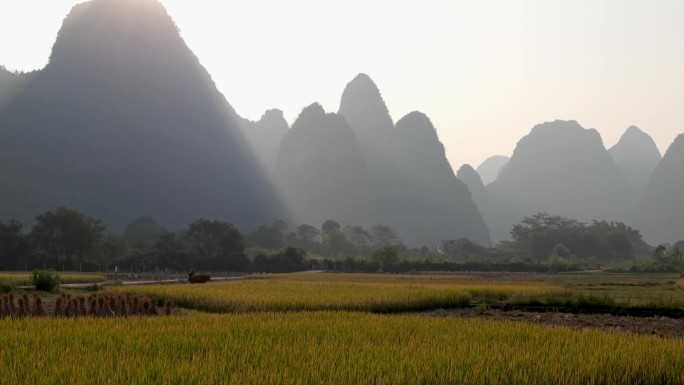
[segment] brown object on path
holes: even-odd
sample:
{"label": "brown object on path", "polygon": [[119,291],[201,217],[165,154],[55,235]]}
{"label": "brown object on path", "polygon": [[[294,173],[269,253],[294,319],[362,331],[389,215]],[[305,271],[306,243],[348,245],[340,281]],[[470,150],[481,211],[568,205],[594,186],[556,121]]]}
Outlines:
{"label": "brown object on path", "polygon": [[194,268],[190,270],[189,277],[189,282],[192,283],[206,283],[206,282],[211,280],[211,276],[203,274],[198,274],[196,273]]}

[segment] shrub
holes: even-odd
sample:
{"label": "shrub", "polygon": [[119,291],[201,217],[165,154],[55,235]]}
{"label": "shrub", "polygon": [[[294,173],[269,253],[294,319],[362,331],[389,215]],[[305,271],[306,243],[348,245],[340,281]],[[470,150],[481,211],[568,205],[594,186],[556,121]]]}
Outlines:
{"label": "shrub", "polygon": [[43,291],[54,291],[59,285],[60,278],[58,274],[50,271],[42,271],[34,270],[31,279],[32,284],[35,286],[36,290]]}
{"label": "shrub", "polygon": [[4,280],[0,280],[0,293],[8,293],[14,290],[14,286],[11,282]]}

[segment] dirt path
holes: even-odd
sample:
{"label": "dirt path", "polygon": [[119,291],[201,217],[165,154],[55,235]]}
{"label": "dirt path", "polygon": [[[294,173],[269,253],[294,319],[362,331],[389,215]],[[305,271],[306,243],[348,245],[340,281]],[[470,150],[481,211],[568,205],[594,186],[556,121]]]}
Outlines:
{"label": "dirt path", "polygon": [[580,330],[589,328],[643,335],[654,335],[666,338],[684,338],[684,319],[677,319],[665,317],[648,317],[618,316],[607,314],[579,314],[548,312],[535,312],[515,311],[491,310],[481,311],[467,309],[469,310],[455,310],[451,311],[439,310],[428,313],[433,316],[473,318],[500,320],[508,320],[538,324],[569,327]]}

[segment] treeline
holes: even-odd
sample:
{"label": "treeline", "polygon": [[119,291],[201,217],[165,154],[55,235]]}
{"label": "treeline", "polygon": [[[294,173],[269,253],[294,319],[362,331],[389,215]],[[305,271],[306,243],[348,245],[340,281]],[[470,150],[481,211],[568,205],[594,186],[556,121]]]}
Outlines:
{"label": "treeline", "polygon": [[244,238],[235,226],[225,222],[199,219],[190,224],[186,230],[171,233],[149,216],[143,216],[130,223],[121,236],[106,234],[106,226],[101,220],[89,217],[75,210],[60,206],[55,210],[40,214],[31,230],[26,233],[21,223],[15,220],[0,224],[0,269],[15,270],[46,268],[61,270],[81,270],[86,271],[111,270],[116,266],[136,268],[134,270],[164,270],[183,271],[192,266],[198,269],[217,271],[247,271],[251,262],[245,253]]}
{"label": "treeline", "polygon": [[684,271],[684,261],[677,246],[652,248],[643,241],[639,232],[621,223],[595,221],[589,224],[544,212],[525,218],[512,228],[512,241],[502,242],[495,247],[485,247],[465,239],[442,241],[436,251],[426,247],[408,249],[392,228],[381,224],[365,227],[357,225],[342,225],[333,220],[326,220],[320,228],[307,224],[291,228],[282,219],[243,234],[230,223],[200,218],[177,232],[168,231],[150,216],[142,216],[127,225],[122,235],[106,234],[106,224],[72,209],[61,207],[56,210],[40,214],[29,232],[15,219],[0,224],[0,270],[15,270],[51,268],[58,270],[112,271],[116,265],[123,271],[187,271],[191,266],[197,270],[231,272],[286,272],[310,269],[375,272],[448,271],[567,271],[611,267],[630,271]]}
{"label": "treeline", "polygon": [[540,212],[523,219],[511,229],[511,241],[500,242],[496,247],[483,247],[465,239],[444,242],[440,246],[444,255],[448,256],[450,261],[475,270],[486,270],[489,266],[495,269],[502,268],[512,271],[569,271],[589,269],[607,269],[637,272],[684,272],[684,259],[680,251],[684,244],[684,240],[672,245],[663,245],[653,248],[644,242],[639,231],[619,222],[595,221],[585,223],[563,216]]}
{"label": "treeline", "polygon": [[315,256],[306,261],[307,255],[327,255],[343,257],[372,255],[374,251],[386,247],[396,248],[396,253],[406,249],[394,230],[387,226],[379,224],[366,228],[355,225],[341,225],[333,220],[327,220],[319,229],[306,223],[290,230],[286,222],[277,221],[270,225],[264,225],[244,235],[232,224],[215,220],[197,219],[181,231],[171,232],[149,216],[142,216],[127,225],[120,236],[106,233],[106,225],[100,220],[66,207],[61,207],[38,215],[32,228],[27,232],[19,221],[13,219],[0,224],[0,270],[15,270],[51,268],[59,270],[112,271],[116,265],[126,271],[156,271],[161,270],[184,271],[191,267],[199,270],[240,272],[253,271],[276,272],[294,271],[317,265]]}

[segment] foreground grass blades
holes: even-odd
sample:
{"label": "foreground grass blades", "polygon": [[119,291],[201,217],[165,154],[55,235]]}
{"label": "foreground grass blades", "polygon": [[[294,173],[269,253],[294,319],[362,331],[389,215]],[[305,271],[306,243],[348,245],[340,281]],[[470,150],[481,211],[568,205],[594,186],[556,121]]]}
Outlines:
{"label": "foreground grass blades", "polygon": [[343,274],[292,274],[260,277],[253,279],[196,285],[183,284],[173,285],[125,287],[117,289],[127,293],[146,295],[162,300],[170,300],[181,307],[214,312],[304,311],[334,310],[341,311],[400,312],[444,308],[456,308],[468,306],[472,299],[504,299],[516,295],[564,295],[567,290],[542,283],[533,283],[479,280],[471,277]]}
{"label": "foreground grass blades", "polygon": [[3,321],[0,337],[0,384],[171,384],[469,384],[585,384],[589,383],[616,384],[634,383],[647,384],[684,383],[684,341],[632,336],[594,331],[576,331],[515,323],[435,317],[337,312],[311,313],[262,313],[231,315],[205,314],[158,318],[104,319],[24,319]]}

